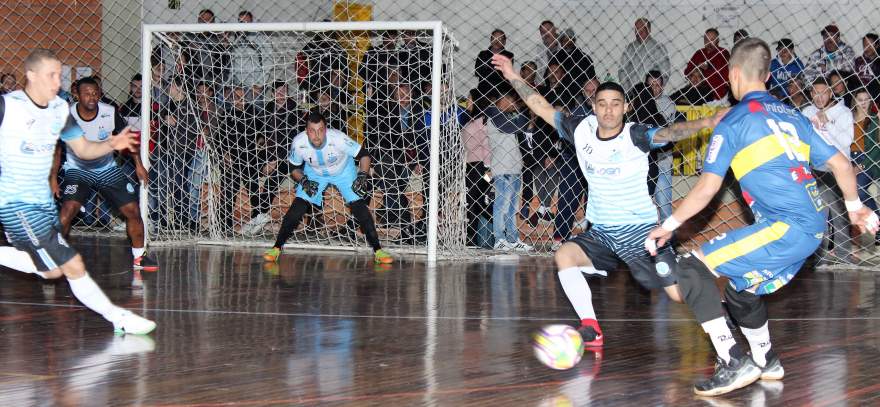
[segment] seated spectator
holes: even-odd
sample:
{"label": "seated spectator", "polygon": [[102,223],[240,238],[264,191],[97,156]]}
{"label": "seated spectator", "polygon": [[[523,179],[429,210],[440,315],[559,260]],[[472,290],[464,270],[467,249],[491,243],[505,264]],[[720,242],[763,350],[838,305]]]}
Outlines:
{"label": "seated spectator", "polygon": [[[256,101],[262,104],[262,93],[263,87],[272,73],[272,45],[269,37],[266,33],[258,31],[241,31],[230,34],[228,51],[229,55],[229,83],[233,86],[245,87],[248,101]],[[254,23],[253,13],[245,10],[238,13],[238,22],[246,24]]]}
{"label": "seated spectator", "polygon": [[596,91],[599,85],[599,82],[597,78],[592,78],[584,84],[584,86],[577,97],[578,104],[576,108],[572,111],[572,115],[585,117],[593,113],[593,104],[595,100]]}
{"label": "seated spectator", "polygon": [[801,76],[797,76],[789,80],[786,90],[789,96],[784,99],[783,102],[791,106],[800,111],[801,111],[810,104],[810,101],[806,95],[805,87]]}
{"label": "seated spectator", "polygon": [[781,100],[789,96],[787,91],[788,83],[791,79],[797,76],[804,70],[804,66],[800,59],[796,56],[794,45],[791,39],[787,38],[782,38],[776,43],[777,57],[772,60],[770,66],[771,75],[768,84],[769,91]]}
{"label": "seated spectator", "polygon": [[716,28],[710,28],[704,32],[704,47],[698,50],[693,54],[683,73],[690,78],[692,71],[697,70],[701,71],[701,76],[712,91],[712,96],[699,104],[714,100],[721,100],[728,94],[728,60],[730,55],[729,51],[719,46],[719,34]]}
{"label": "seated spectator", "polygon": [[858,87],[851,87],[850,83],[854,81],[858,83],[858,79],[850,72],[832,71],[826,78],[834,94],[835,98],[843,100],[844,104],[850,109],[852,106],[852,95],[849,90],[849,89]]}
{"label": "seated spectator", "polygon": [[129,97],[120,108],[120,114],[126,121],[128,125],[132,127],[132,130],[141,130],[142,128],[140,121],[141,115],[142,83],[142,76],[138,73],[133,76],[129,84]]}
{"label": "seated spectator", "polygon": [[495,240],[494,249],[504,251],[531,251],[532,247],[521,241],[516,222],[516,211],[521,183],[522,159],[517,135],[528,129],[529,117],[518,110],[517,98],[509,93],[497,98],[495,103],[486,110],[488,135],[491,154],[490,166],[495,188],[495,199],[493,205],[493,228]]}
{"label": "seated spectator", "polygon": [[867,89],[859,88],[853,94],[854,105],[852,109],[854,125],[854,135],[851,147],[851,157],[857,172],[857,179],[858,193],[861,201],[876,213],[878,209],[877,204],[869,192],[869,188],[875,180],[867,169],[870,157],[866,153],[866,148],[872,147],[877,148],[877,142],[869,143],[865,139],[876,135],[869,132],[877,119],[874,115],[875,105]]}
{"label": "seated spectator", "polygon": [[[390,78],[392,70],[398,73],[400,62],[398,59],[398,53],[396,49],[398,37],[398,32],[395,30],[379,31],[381,39],[380,46],[371,45],[363,57],[358,69],[358,74],[363,80],[367,97],[388,98],[387,92],[381,92],[387,90],[387,86],[383,86]],[[382,95],[376,94],[380,92],[387,93]]]}
{"label": "seated spectator", "polygon": [[522,64],[520,69],[520,73],[523,78],[525,82],[533,87],[537,88],[540,84],[538,80],[538,68],[536,63],[532,61],[527,61]]}
{"label": "seated spectator", "polygon": [[480,52],[475,61],[475,75],[478,81],[477,89],[482,93],[484,97],[492,99],[502,94],[512,91],[511,86],[494,67],[491,62],[492,57],[496,54],[504,55],[513,60],[515,54],[505,49],[506,41],[506,37],[505,32],[499,29],[495,29],[490,36],[490,44],[489,48]]}
{"label": "seated spectator", "polygon": [[832,71],[843,71],[854,72],[855,53],[851,46],[843,42],[840,38],[840,33],[837,25],[828,25],[823,28],[820,33],[822,37],[822,46],[810,54],[806,62],[804,71],[805,83],[811,83],[818,77],[826,78]]}
{"label": "seated spectator", "polygon": [[690,106],[702,105],[715,99],[716,94],[708,84],[703,79],[702,70],[698,69],[693,69],[687,74],[688,83],[670,96],[673,101],[678,105],[692,105]]}
{"label": "seated spectator", "polygon": [[12,73],[5,73],[0,76],[0,95],[1,95],[17,90],[18,86],[16,76]]}
{"label": "seated spectator", "polygon": [[877,48],[880,43],[880,37],[875,33],[868,33],[862,38],[863,48],[863,54],[854,60],[854,65],[855,71],[858,76],[861,86],[867,89],[875,99],[880,93],[880,84],[878,84],[878,77],[880,77],[880,57],[878,57]]}
{"label": "seated spectator", "polygon": [[[673,148],[671,144],[665,148],[652,150],[650,157],[649,179],[655,179],[654,199],[659,209],[659,217],[661,222],[672,215],[673,188],[672,183]],[[664,93],[664,79],[659,71],[650,71],[644,81],[652,95],[658,111],[662,119],[659,120],[661,126],[666,126],[674,122],[685,120],[684,115],[676,110],[675,105],[671,98]],[[656,177],[651,176],[652,172],[656,172]]]}

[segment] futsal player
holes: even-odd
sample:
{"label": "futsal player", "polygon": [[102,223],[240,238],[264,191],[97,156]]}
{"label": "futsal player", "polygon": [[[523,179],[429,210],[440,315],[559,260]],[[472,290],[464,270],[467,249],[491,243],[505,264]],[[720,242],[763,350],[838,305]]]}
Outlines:
{"label": "futsal player", "polygon": [[[11,262],[3,255],[0,264],[15,267],[21,271],[32,272],[46,278],[66,277],[74,296],[87,307],[101,315],[112,324],[116,332],[134,334],[146,334],[155,329],[156,324],[112,303],[89,275],[79,254],[67,244],[59,230],[58,215],[48,182],[56,144],[60,137],[80,157],[87,160],[99,158],[113,151],[135,151],[138,140],[127,128],[103,143],[94,143],[83,137],[83,132],[71,117],[68,103],[57,96],[61,79],[61,63],[53,52],[45,49],[36,49],[24,60],[27,82],[24,90],[11,92],[0,97],[0,202],[0,217],[9,241],[17,251],[3,247],[4,254],[13,254]],[[25,264],[22,252],[30,256],[31,264]]]}
{"label": "futsal player", "polygon": [[[144,237],[144,226],[141,216],[136,190],[116,162],[113,151],[95,159],[82,159],[68,144],[66,150],[67,157],[62,186],[58,188],[56,176],[49,179],[54,194],[60,195],[63,203],[60,212],[61,231],[64,236],[69,236],[71,225],[81,208],[96,191],[118,209],[125,218],[127,232],[132,244],[133,268],[148,271],[158,271],[158,263],[145,254]],[[70,115],[82,130],[85,139],[95,143],[106,143],[112,134],[118,134],[126,127],[126,123],[113,106],[99,102],[101,91],[97,82],[91,77],[79,79],[77,88],[78,100],[70,109]],[[136,173],[141,182],[147,183],[148,173],[141,163],[139,154],[131,154],[135,165]],[[53,174],[57,172],[61,159],[61,145],[59,145],[53,164]]]}
{"label": "futsal player", "polygon": [[[713,376],[695,384],[694,390],[697,395],[714,396],[743,387],[759,379],[783,379],[784,371],[778,357],[771,348],[767,310],[762,296],[776,292],[794,277],[805,261],[819,246],[826,228],[827,211],[810,168],[825,165],[830,169],[843,194],[850,222],[873,233],[877,230],[877,219],[871,210],[863,206],[858,196],[854,171],[848,158],[820,138],[807,118],[791,107],[780,102],[766,91],[765,83],[769,77],[770,49],[764,41],[756,38],[741,40],[733,49],[730,60],[729,81],[733,96],[740,101],[715,128],[704,162],[703,171],[697,183],[673,214],[659,227],[651,231],[646,246],[653,251],[656,244],[664,245],[676,228],[701,211],[719,191],[728,168],[732,170],[754,215],[756,223],[719,235],[679,261],[679,286],[684,299],[710,338],[718,357]],[[724,291],[728,311],[738,323],[749,344],[751,356],[740,348],[726,323],[715,278],[727,277],[730,283]]]}
{"label": "futsal player", "polygon": [[670,244],[661,247],[657,256],[653,259],[643,246],[649,231],[657,225],[659,215],[648,190],[647,183],[650,150],[693,135],[699,129],[711,126],[719,119],[712,117],[690,122],[679,123],[664,129],[652,129],[644,125],[623,121],[629,107],[622,86],[613,82],[604,82],[597,88],[594,105],[594,114],[586,116],[568,116],[556,110],[514,71],[508,58],[496,55],[492,61],[533,112],[555,128],[562,139],[574,146],[580,168],[590,185],[586,216],[592,226],[586,231],[563,244],[555,254],[559,279],[565,293],[581,320],[580,332],[587,347],[604,345],[604,337],[592,305],[590,288],[583,274],[604,275],[616,268],[619,259],[626,263],[633,277],[646,289],[664,289],[671,299],[681,302],[677,286],[675,254]]}
{"label": "futsal player", "polygon": [[317,111],[312,111],[308,117],[306,129],[295,137],[292,143],[289,160],[294,167],[291,176],[298,183],[295,199],[285,214],[273,248],[264,252],[264,259],[269,262],[277,262],[285,243],[296,229],[304,215],[315,207],[321,208],[324,190],[330,185],[336,186],[361,228],[368,242],[374,251],[374,261],[379,264],[387,264],[393,262],[392,256],[381,247],[375,225],[367,204],[371,192],[369,174],[371,159],[364,148],[341,131],[327,128],[325,116]]}

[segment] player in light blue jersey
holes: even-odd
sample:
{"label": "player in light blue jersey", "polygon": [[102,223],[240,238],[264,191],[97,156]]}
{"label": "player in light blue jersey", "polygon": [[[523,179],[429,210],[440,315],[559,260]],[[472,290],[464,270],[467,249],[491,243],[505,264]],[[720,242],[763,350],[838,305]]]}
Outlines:
{"label": "player in light blue jersey", "polygon": [[392,255],[382,249],[372,216],[367,205],[372,192],[369,175],[371,158],[359,144],[340,131],[327,128],[325,116],[314,110],[308,117],[306,131],[297,135],[292,142],[289,160],[294,167],[291,177],[297,182],[296,197],[284,217],[273,248],[264,253],[264,260],[273,263],[277,262],[283,246],[293,233],[304,215],[314,207],[322,206],[324,190],[331,184],[339,191],[361,228],[368,242],[374,251],[374,259],[377,264],[387,264],[393,261]]}
{"label": "player in light blue jersey", "polygon": [[[733,96],[740,101],[715,128],[705,158],[703,172],[695,186],[671,216],[649,234],[646,247],[651,250],[668,240],[676,228],[706,207],[720,189],[727,170],[731,168],[755,217],[756,223],[721,234],[679,261],[679,285],[682,295],[713,344],[719,358],[713,376],[696,384],[694,390],[697,395],[712,396],[729,392],[758,380],[778,380],[783,378],[784,371],[777,355],[771,350],[767,310],[761,296],[775,292],[788,283],[820,244],[825,228],[827,214],[810,167],[828,166],[843,193],[851,223],[875,233],[878,226],[877,216],[859,201],[854,171],[849,159],[827,143],[814,131],[810,121],[791,107],[781,103],[766,91],[765,83],[769,76],[770,49],[765,42],[756,38],[742,40],[734,47],[730,60],[729,82]],[[740,327],[750,346],[751,356],[740,348],[725,321],[720,292],[714,283],[717,277],[726,277],[730,280],[724,292],[728,311]]]}
{"label": "player in light blue jersey", "polygon": [[653,259],[644,248],[644,240],[649,232],[658,222],[657,208],[650,197],[647,184],[650,149],[664,146],[668,142],[690,137],[699,129],[712,126],[718,118],[714,117],[691,122],[679,123],[661,130],[623,121],[628,108],[623,88],[614,82],[605,82],[597,88],[593,114],[586,116],[568,116],[558,112],[514,71],[509,60],[503,56],[495,56],[492,61],[510,82],[531,110],[556,129],[563,140],[574,146],[580,168],[590,185],[586,215],[592,226],[588,230],[563,244],[555,254],[558,275],[564,291],[581,320],[580,332],[587,346],[603,346],[604,338],[593,308],[590,288],[583,274],[604,275],[616,269],[619,261],[626,263],[633,277],[646,289],[663,289],[674,301],[681,302],[677,284],[675,252],[668,245],[661,248],[661,254]]}
{"label": "player in light blue jersey", "polygon": [[0,219],[6,231],[7,239],[13,246],[0,248],[0,264],[53,279],[65,276],[75,297],[86,306],[112,323],[116,332],[145,335],[155,329],[156,324],[112,303],[88,274],[80,255],[69,246],[61,234],[58,215],[48,181],[56,144],[60,137],[81,159],[95,159],[116,151],[135,151],[139,140],[126,129],[105,143],[94,143],[84,139],[82,131],[71,117],[67,102],[57,97],[61,75],[61,63],[52,51],[37,48],[26,58],[24,64],[27,80],[26,89],[0,96],[0,206]]}

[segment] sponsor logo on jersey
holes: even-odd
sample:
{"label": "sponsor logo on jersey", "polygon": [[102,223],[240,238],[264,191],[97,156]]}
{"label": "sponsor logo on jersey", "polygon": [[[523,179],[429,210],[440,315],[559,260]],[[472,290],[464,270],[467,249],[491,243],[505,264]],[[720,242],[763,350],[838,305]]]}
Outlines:
{"label": "sponsor logo on jersey", "polygon": [[665,277],[669,275],[671,271],[670,266],[665,262],[660,262],[656,263],[655,268],[658,275],[662,277]]}
{"label": "sponsor logo on jersey", "polygon": [[719,134],[715,134],[712,138],[711,143],[709,147],[706,161],[711,164],[715,162],[722,146],[724,139],[723,135]]}
{"label": "sponsor logo on jersey", "polygon": [[134,192],[134,188],[132,184],[131,183],[127,183],[126,186],[126,190],[131,194],[135,193]]}
{"label": "sponsor logo on jersey", "polygon": [[31,155],[39,153],[52,152],[55,148],[56,143],[46,144],[38,144],[33,142],[25,141],[21,142],[20,149],[23,154]]}
{"label": "sponsor logo on jersey", "polygon": [[76,193],[79,185],[73,184],[65,187],[64,194],[67,195],[71,195]]}
{"label": "sponsor logo on jersey", "polygon": [[107,131],[103,129],[101,129],[99,130],[98,139],[99,141],[103,141],[107,140],[110,136],[110,133]]}
{"label": "sponsor logo on jersey", "polygon": [[813,175],[802,165],[790,168],[790,173],[793,181],[797,182],[798,184],[802,184],[807,181],[814,179]]}

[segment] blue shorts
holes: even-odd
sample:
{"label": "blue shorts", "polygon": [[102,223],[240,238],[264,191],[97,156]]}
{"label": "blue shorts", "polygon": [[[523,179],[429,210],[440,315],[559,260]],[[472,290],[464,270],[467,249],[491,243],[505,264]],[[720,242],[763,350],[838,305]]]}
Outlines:
{"label": "blue shorts", "polygon": [[307,165],[304,173],[310,180],[318,183],[318,188],[315,196],[310,196],[305,193],[300,185],[297,185],[296,192],[296,197],[299,197],[317,206],[322,205],[324,191],[329,185],[333,185],[341,194],[347,205],[362,198],[358,194],[354,192],[352,187],[354,182],[357,177],[357,171],[353,163],[346,166],[340,174],[329,176],[324,176],[317,174]]}
{"label": "blue shorts", "polygon": [[60,233],[60,225],[57,210],[54,204],[11,203],[0,207],[0,220],[3,224],[8,241],[17,249],[28,253],[39,271],[49,271],[65,264],[77,254],[75,250],[69,246]]}
{"label": "blue shorts", "polygon": [[758,295],[765,295],[775,292],[788,283],[798,272],[807,258],[815,252],[822,240],[822,234],[811,234],[803,231],[796,226],[780,221],[765,221],[724,233],[701,246],[706,265],[720,275],[728,277],[737,291],[748,289]]}

